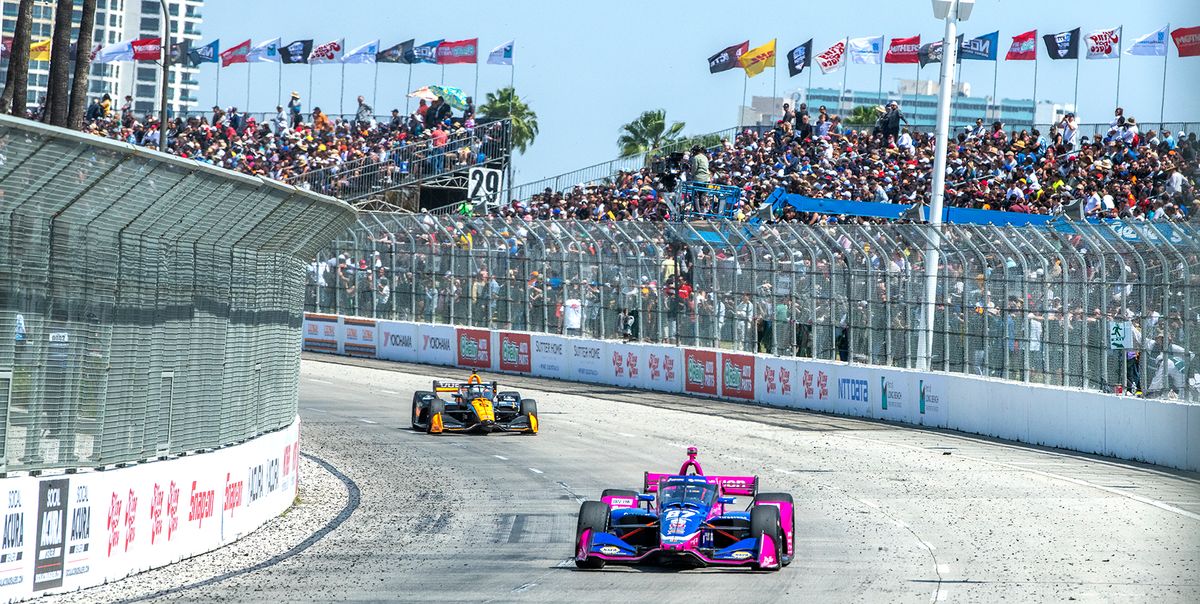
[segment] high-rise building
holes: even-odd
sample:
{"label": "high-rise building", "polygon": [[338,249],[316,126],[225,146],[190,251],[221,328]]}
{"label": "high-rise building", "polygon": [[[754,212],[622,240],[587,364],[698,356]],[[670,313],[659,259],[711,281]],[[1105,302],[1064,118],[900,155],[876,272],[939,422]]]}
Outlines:
{"label": "high-rise building", "polygon": [[[125,94],[134,96],[134,110],[139,114],[153,112],[158,106],[161,70],[154,62],[94,64],[90,70],[89,95],[98,97],[106,93],[112,97],[114,108],[119,107]],[[161,11],[159,0],[97,0],[94,34],[94,44],[107,45],[138,38],[162,36]],[[171,43],[189,39],[193,44],[199,42],[203,0],[167,0],[172,30]],[[197,67],[172,66],[170,94],[168,104],[173,113],[192,109],[198,88]],[[55,6],[55,0],[34,0],[31,40],[36,42],[52,37]],[[46,93],[49,73],[49,61],[34,61],[30,63],[28,82],[28,102],[31,107],[37,106]],[[0,0],[0,22],[5,44],[11,46],[20,0]],[[74,0],[75,9],[71,39],[77,38],[83,0]],[[0,83],[6,75],[9,60],[7,51],[0,63]]]}

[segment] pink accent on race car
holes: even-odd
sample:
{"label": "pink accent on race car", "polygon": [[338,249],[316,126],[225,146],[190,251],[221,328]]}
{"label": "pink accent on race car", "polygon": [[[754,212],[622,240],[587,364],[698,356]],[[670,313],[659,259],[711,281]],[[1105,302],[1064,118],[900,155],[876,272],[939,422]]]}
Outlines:
{"label": "pink accent on race car", "polygon": [[794,508],[793,504],[785,501],[770,501],[758,500],[756,505],[773,505],[779,509],[780,521],[784,534],[785,543],[784,546],[785,554],[790,557],[794,556],[794,542],[795,538],[793,533],[794,523]]}
{"label": "pink accent on race car", "polygon": [[586,560],[588,556],[590,548],[591,529],[585,529],[580,537],[580,541],[577,547],[576,559],[582,561]]}
{"label": "pink accent on race car", "polygon": [[774,568],[779,567],[780,563],[776,556],[777,547],[773,538],[769,535],[764,535],[759,545],[759,550],[758,563],[760,567],[767,568]]}
{"label": "pink accent on race car", "polygon": [[697,475],[705,475],[700,464],[696,459],[696,456],[699,450],[694,446],[690,446],[687,450],[688,459],[683,463],[679,472],[679,475],[687,475],[689,467],[694,468]]}

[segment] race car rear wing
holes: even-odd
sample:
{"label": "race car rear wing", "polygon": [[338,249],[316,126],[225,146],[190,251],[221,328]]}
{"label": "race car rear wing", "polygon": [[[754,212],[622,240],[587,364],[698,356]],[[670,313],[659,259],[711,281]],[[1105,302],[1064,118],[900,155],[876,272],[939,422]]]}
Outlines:
{"label": "race car rear wing", "polygon": [[[736,496],[753,496],[757,494],[757,476],[719,476],[707,475],[703,476],[711,484],[717,484],[721,495]],[[679,474],[645,472],[643,493],[657,493],[659,483],[662,479],[678,475]]]}
{"label": "race car rear wing", "polygon": [[[463,382],[458,381],[438,380],[433,380],[433,390],[438,393],[449,392],[457,392],[461,389],[473,385],[483,384],[477,376],[472,375],[470,380]],[[490,383],[492,392],[498,391],[498,382],[494,381]]]}

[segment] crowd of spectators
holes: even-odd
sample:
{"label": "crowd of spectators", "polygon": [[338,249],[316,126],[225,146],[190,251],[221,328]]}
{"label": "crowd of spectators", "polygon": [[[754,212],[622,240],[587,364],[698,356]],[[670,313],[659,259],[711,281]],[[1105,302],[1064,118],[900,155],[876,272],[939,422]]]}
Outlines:
{"label": "crowd of spectators", "polygon": [[[813,120],[805,104],[794,110],[785,103],[783,117],[770,129],[746,129],[714,148],[695,147],[683,157],[684,172],[676,177],[650,169],[618,173],[607,183],[579,186],[563,191],[549,190],[493,210],[499,216],[612,220],[660,220],[690,209],[712,214],[718,207],[693,207],[671,191],[674,180],[710,182],[740,190],[740,198],[724,214],[742,221],[757,214],[762,201],[778,187],[806,197],[907,204],[928,203],[935,136],[900,125],[906,120],[895,102],[879,110],[879,120],[873,127],[851,128],[821,106]],[[1006,129],[1002,123],[985,124],[983,119],[955,134],[948,150],[946,206],[1043,214],[1068,212],[1075,216],[1167,220],[1184,220],[1200,211],[1200,194],[1195,187],[1200,147],[1195,132],[1143,130],[1118,108],[1106,133],[1092,137],[1080,135],[1075,116],[1069,113],[1050,131]],[[847,218],[798,211],[790,207],[778,208],[773,219],[813,223]]]}
{"label": "crowd of spectators", "polygon": [[[287,106],[277,106],[274,113],[249,115],[234,107],[213,107],[211,113],[177,116],[168,120],[168,152],[235,171],[297,184],[335,195],[352,186],[385,187],[390,181],[440,173],[465,165],[481,162],[499,154],[504,130],[477,124],[472,98],[463,111],[456,111],[439,97],[430,102],[421,99],[415,111],[405,117],[397,108],[388,116],[377,116],[361,95],[354,115],[332,116],[315,107],[306,113],[300,95],[293,91]],[[107,95],[93,100],[86,111],[84,131],[141,146],[158,147],[161,130],[157,115],[136,116],[130,96],[117,108]],[[371,178],[371,183],[354,182]]]}

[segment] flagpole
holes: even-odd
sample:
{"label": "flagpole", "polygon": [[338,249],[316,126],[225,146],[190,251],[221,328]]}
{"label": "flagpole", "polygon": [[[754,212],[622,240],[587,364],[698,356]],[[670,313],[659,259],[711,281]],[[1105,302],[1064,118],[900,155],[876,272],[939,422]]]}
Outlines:
{"label": "flagpole", "polygon": [[[513,101],[515,94],[515,62],[510,62],[510,92],[508,114],[509,121],[508,148],[508,161],[507,172],[508,198],[511,203],[513,197],[513,167],[512,163],[513,157],[513,128],[512,115]],[[480,99],[475,99],[478,104]]]}
{"label": "flagpole", "polygon": [[378,79],[378,64],[376,60],[374,70],[374,79],[372,101],[372,107],[376,108],[376,111],[378,111],[377,101]]}
{"label": "flagpole", "polygon": [[1076,62],[1075,77],[1075,82],[1073,106],[1073,110],[1078,120],[1078,117],[1080,114],[1077,103],[1078,103],[1078,93],[1079,71],[1079,66],[1080,60],[1077,54]]}
{"label": "flagpole", "polygon": [[[772,104],[774,108],[776,101],[778,97],[777,92],[778,69],[776,67],[772,67],[773,71],[773,81]],[[777,51],[777,39],[775,40],[776,44],[776,53]],[[782,110],[781,109],[780,118],[782,118]]]}
{"label": "flagpole", "polygon": [[[1162,94],[1160,97],[1160,130],[1162,129],[1165,118],[1165,93],[1167,77],[1167,60],[1169,53],[1169,45],[1164,37],[1163,45],[1164,49],[1164,59],[1162,85]],[[1166,29],[1166,35],[1170,37],[1170,25],[1168,22]]]}
{"label": "flagpole", "polygon": [[406,104],[405,117],[408,118],[411,99],[408,95],[411,91],[412,73],[413,68],[413,64],[409,63],[408,83],[405,92]]}
{"label": "flagpole", "polygon": [[219,91],[220,75],[222,67],[220,62],[217,62],[217,69],[215,91],[215,99],[214,104],[219,107],[221,106],[219,102]]}
{"label": "flagpole", "polygon": [[444,64],[441,66],[441,70],[440,85],[444,86],[445,65]]}
{"label": "flagpole", "polygon": [[1122,51],[1124,35],[1123,34],[1123,26],[1119,28],[1120,32],[1118,36],[1118,70],[1116,82],[1116,99],[1115,106],[1120,107],[1120,85],[1122,61]]}
{"label": "flagpole", "polygon": [[1034,117],[1034,121],[1036,121],[1036,114],[1038,103],[1036,96],[1039,58],[1038,57],[1039,52],[1037,48],[1037,36],[1035,32],[1034,40],[1035,44],[1034,52],[1035,54],[1035,64],[1033,82],[1033,97]]}
{"label": "flagpole", "polygon": [[341,66],[341,79],[340,83],[339,104],[339,114],[344,114],[344,85],[345,63],[343,62]]}
{"label": "flagpole", "polygon": [[992,99],[992,103],[995,109],[994,120],[999,120],[1000,115],[999,104],[1000,106],[997,96],[998,72],[999,57],[997,56],[994,65],[993,90]]}
{"label": "flagpole", "polygon": [[[811,64],[811,58],[808,67],[809,71],[808,78],[808,84],[806,90],[805,101],[806,105],[810,94],[812,83],[813,68]],[[812,51],[809,51],[810,56]]]}
{"label": "flagpole", "polygon": [[277,92],[277,106],[281,106],[282,102],[282,59],[278,65]]}
{"label": "flagpole", "polygon": [[313,67],[311,62],[309,62],[310,71],[309,72],[307,98],[309,98],[309,103],[315,108],[315,103],[312,94]]}
{"label": "flagpole", "polygon": [[877,95],[880,99],[882,104],[883,97],[882,96],[882,90],[883,68],[883,62],[881,61],[879,65],[879,81],[878,86]]}
{"label": "flagpole", "polygon": [[844,115],[849,115],[843,108],[844,100],[844,91],[845,93],[849,64],[848,57],[844,57],[843,72],[843,82],[839,91],[839,96],[838,113]]}
{"label": "flagpole", "polygon": [[478,57],[477,56],[475,66],[475,78],[473,90],[473,99],[477,104],[479,99],[478,94],[479,67]]}
{"label": "flagpole", "polygon": [[743,93],[741,105],[739,108],[739,131],[743,125],[744,110],[746,101],[746,93],[748,80],[748,76],[743,68],[744,81],[743,88]]}
{"label": "flagpole", "polygon": [[919,86],[921,71],[921,65],[918,59],[917,66],[917,70],[916,79],[914,82],[913,91],[914,89],[913,109],[914,113],[919,94]]}
{"label": "flagpole", "polygon": [[247,61],[247,99],[245,107],[245,111],[249,111],[250,107],[251,87],[251,71],[252,63]]}

